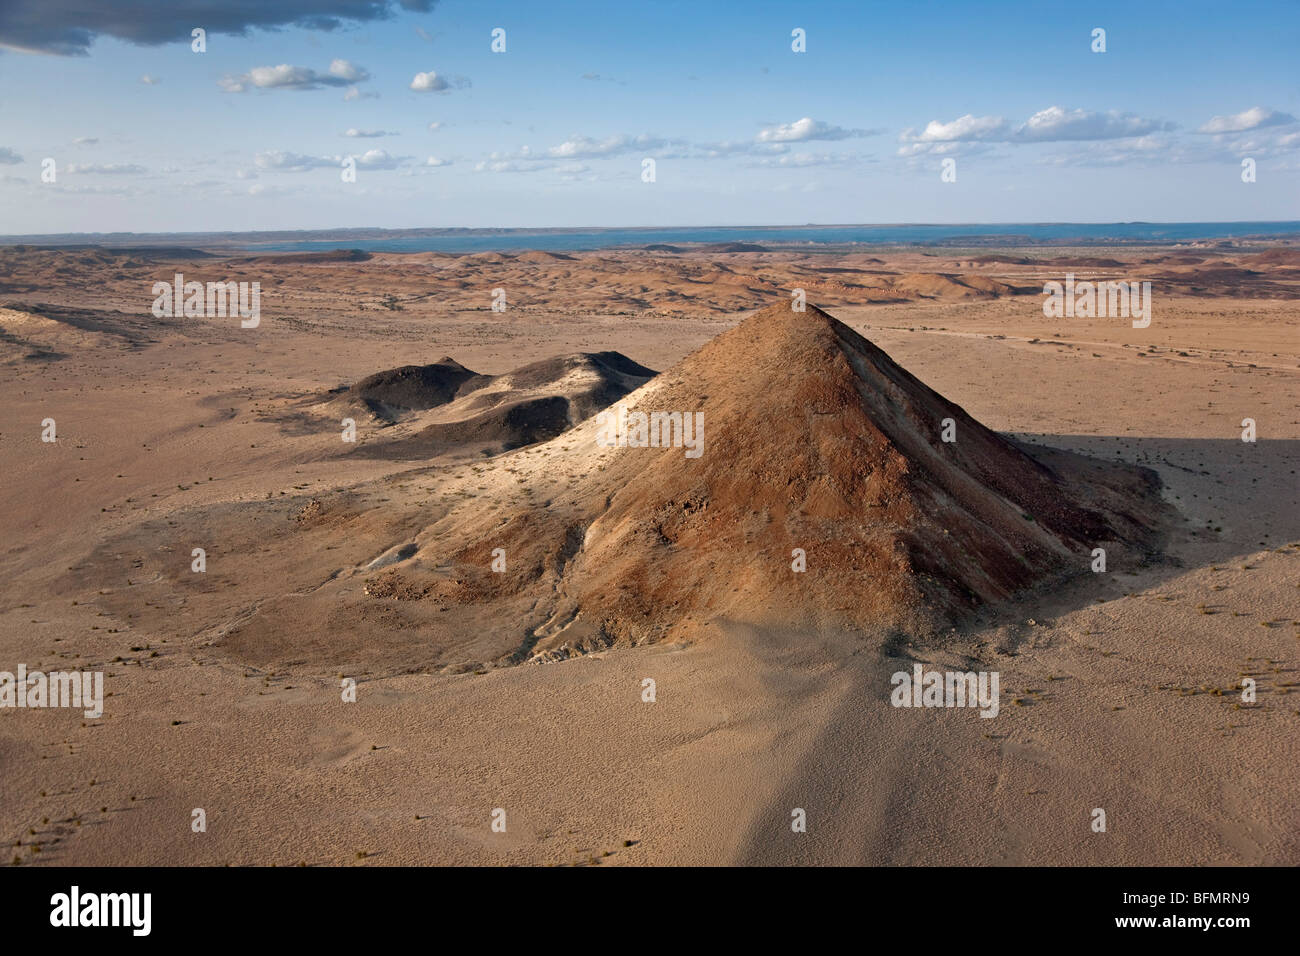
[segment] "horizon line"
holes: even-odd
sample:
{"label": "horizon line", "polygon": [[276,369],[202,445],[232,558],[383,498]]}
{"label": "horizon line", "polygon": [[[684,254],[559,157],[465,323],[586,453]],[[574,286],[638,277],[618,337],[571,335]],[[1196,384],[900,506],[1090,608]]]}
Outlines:
{"label": "horizon line", "polygon": [[389,232],[523,233],[534,232],[666,231],[692,229],[805,229],[1024,226],[1130,226],[1139,225],[1162,226],[1197,225],[1300,225],[1300,220],[1117,220],[1083,221],[1059,220],[1023,221],[804,223],[674,225],[492,226],[339,226],[311,228],[192,230],[61,232],[0,234],[0,241],[40,237],[119,236],[234,236],[293,233],[305,234],[356,231]]}

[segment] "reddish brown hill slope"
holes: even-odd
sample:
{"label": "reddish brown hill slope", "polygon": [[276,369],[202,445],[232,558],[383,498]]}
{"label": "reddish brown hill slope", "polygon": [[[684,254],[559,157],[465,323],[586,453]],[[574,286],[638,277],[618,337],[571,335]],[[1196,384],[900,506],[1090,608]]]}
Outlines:
{"label": "reddish brown hill slope", "polygon": [[[704,453],[692,459],[680,448],[599,448],[594,418],[552,444],[532,467],[542,470],[571,467],[576,456],[584,459],[583,478],[545,504],[486,522],[458,520],[430,530],[472,542],[454,554],[468,576],[447,598],[468,602],[534,594],[547,619],[536,630],[538,652],[650,639],[717,617],[919,633],[958,618],[963,611],[1072,571],[1086,571],[1094,546],[1114,552],[1147,551],[1156,543],[1152,523],[1161,510],[1154,473],[1042,449],[1031,451],[985,428],[907,372],[864,338],[817,308],[796,314],[783,304],[759,312],[623,400],[629,411],[703,412]],[[486,572],[493,548],[504,548],[511,559],[506,575]],[[792,571],[793,549],[806,551],[807,572]],[[940,439],[949,418],[957,440]]]}

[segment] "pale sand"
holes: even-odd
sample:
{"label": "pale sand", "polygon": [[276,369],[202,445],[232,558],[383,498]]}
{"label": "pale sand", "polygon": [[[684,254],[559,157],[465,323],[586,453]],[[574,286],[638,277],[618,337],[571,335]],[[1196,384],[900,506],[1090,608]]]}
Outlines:
{"label": "pale sand", "polygon": [[[177,523],[175,561],[187,565],[191,517],[220,502],[311,496],[411,468],[406,464],[337,456],[338,432],[289,434],[258,413],[281,412],[306,396],[386,367],[450,356],[490,374],[548,355],[612,349],[661,370],[742,317],[703,308],[673,316],[586,315],[563,306],[565,278],[552,278],[546,307],[526,314],[407,313],[331,311],[307,296],[287,308],[264,291],[264,325],[253,337],[225,319],[156,322],[137,301],[131,317],[149,343],[0,314],[4,338],[0,581],[0,668],[108,666],[106,716],[95,721],[67,711],[0,711],[0,832],[24,864],[654,863],[1293,864],[1300,862],[1300,689],[1297,676],[1297,585],[1300,335],[1295,299],[1254,297],[1247,281],[1226,297],[1160,296],[1151,329],[1041,316],[1041,295],[838,306],[832,310],[917,376],[990,427],[1157,469],[1187,522],[1171,549],[1183,566],[1112,574],[995,614],[997,624],[939,648],[909,649],[933,667],[966,669],[968,658],[995,662],[1005,694],[1001,715],[983,721],[975,711],[890,708],[888,674],[911,663],[883,659],[878,641],[748,631],[722,622],[693,645],[621,648],[559,663],[362,680],[357,705],[340,702],[337,678],[282,667],[265,675],[203,645],[211,634],[168,640],[100,610],[140,586],[140,603],[157,599],[125,559],[109,596],[67,572],[147,518]],[[258,548],[226,553],[210,548],[206,601],[237,610],[237,580],[261,576]],[[0,303],[45,302],[128,308],[128,292],[42,278],[42,292],[0,295]],[[1236,708],[1230,689],[1244,671],[1259,678],[1259,706]],[[372,299],[391,291],[378,269],[349,276]],[[353,541],[349,559],[378,556],[391,541]],[[32,343],[66,355],[53,363],[20,360]],[[57,419],[59,444],[39,443],[40,421]],[[1241,418],[1258,420],[1259,443],[1240,442]],[[192,808],[207,809],[208,833],[190,832]],[[1107,810],[1108,833],[1088,829],[1093,807]],[[794,807],[808,811],[808,833],[789,831]],[[641,703],[643,677],[657,680],[658,702]],[[491,833],[490,812],[507,810],[507,833]]]}

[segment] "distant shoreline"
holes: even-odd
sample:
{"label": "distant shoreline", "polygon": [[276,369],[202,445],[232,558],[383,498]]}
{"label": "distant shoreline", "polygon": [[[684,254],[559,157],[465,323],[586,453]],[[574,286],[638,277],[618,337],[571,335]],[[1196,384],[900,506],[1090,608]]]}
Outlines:
{"label": "distant shoreline", "polygon": [[1280,242],[1300,242],[1300,221],[1214,223],[1103,223],[917,224],[679,227],[340,229],[289,231],[160,233],[95,233],[0,236],[0,245],[132,247],[192,246],[216,251],[295,252],[346,250],[395,253],[435,252],[456,254],[534,249],[562,252],[650,250],[696,252],[711,246],[733,244],[757,247],[730,251],[844,251],[887,248],[995,248],[1047,246],[1162,246]]}

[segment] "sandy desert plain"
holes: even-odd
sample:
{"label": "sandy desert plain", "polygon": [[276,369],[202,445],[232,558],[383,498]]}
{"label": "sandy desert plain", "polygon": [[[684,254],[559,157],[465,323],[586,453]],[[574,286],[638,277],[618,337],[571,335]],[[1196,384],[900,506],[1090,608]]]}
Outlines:
{"label": "sandy desert plain", "polygon": [[[894,249],[826,252],[661,248],[574,253],[262,255],[175,249],[0,247],[0,670],[104,670],[104,712],[0,709],[0,836],[14,865],[1300,864],[1300,248],[1241,241],[1170,246]],[[631,406],[703,411],[704,451],[599,447],[591,415],[623,396]],[[1124,318],[1044,318],[1042,284],[1066,277],[1151,281],[1153,321],[1139,330]],[[152,285],[178,273],[193,281],[260,281],[261,325],[249,330],[230,317],[154,318]],[[892,707],[890,675],[915,667],[1000,673],[1000,710]],[[941,443],[937,418],[952,413],[958,440]],[[1098,540],[1109,550],[1104,574],[1089,567]],[[826,315],[880,348],[931,393]],[[1242,678],[1257,681],[1257,701],[1242,703]],[[507,311],[490,310],[494,288],[506,289]],[[817,308],[791,312],[791,288]],[[355,420],[357,441],[342,441],[341,419]],[[807,571],[792,570],[792,548],[805,549]],[[343,678],[357,680],[356,702],[343,701]],[[499,546],[508,570],[488,568]]]}

